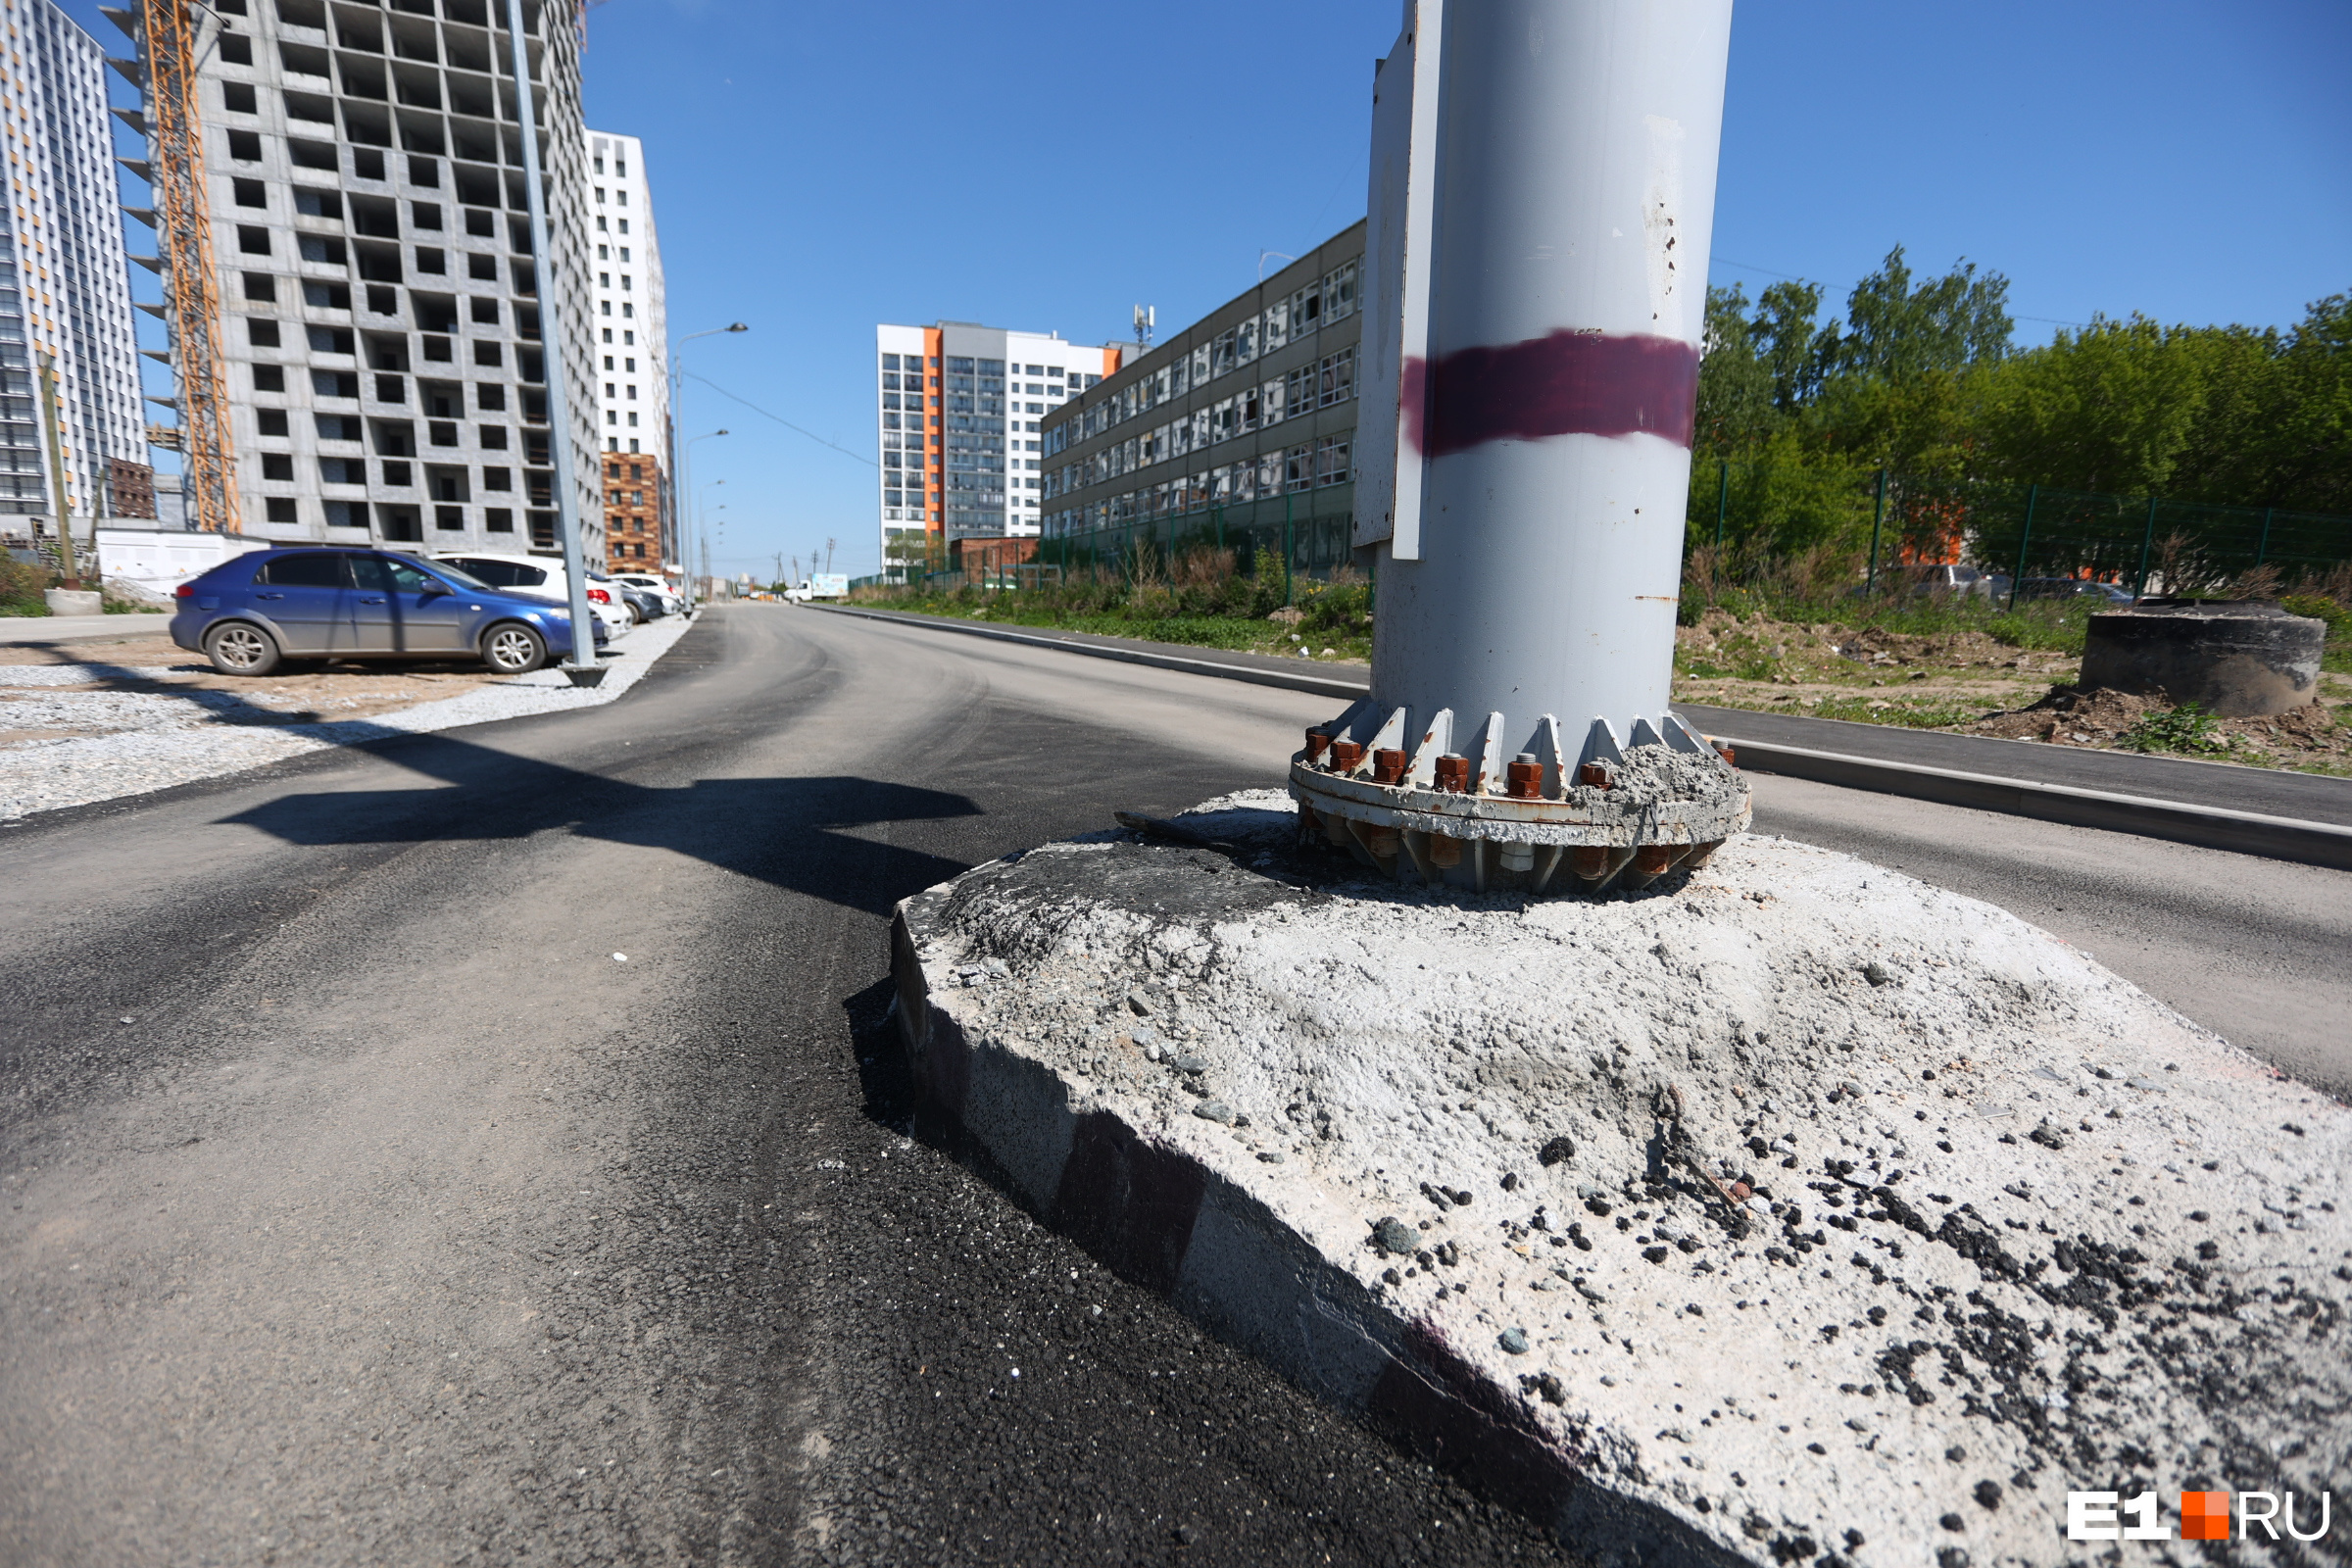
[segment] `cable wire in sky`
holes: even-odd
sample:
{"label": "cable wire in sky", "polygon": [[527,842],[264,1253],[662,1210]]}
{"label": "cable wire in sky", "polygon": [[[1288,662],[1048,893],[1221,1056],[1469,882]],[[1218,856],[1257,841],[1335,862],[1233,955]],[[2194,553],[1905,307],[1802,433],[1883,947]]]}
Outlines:
{"label": "cable wire in sky", "polygon": [[876,460],[845,447],[781,417],[695,372],[686,372],[686,378],[696,380],[763,416],[831,449],[853,458],[871,466],[881,466]]}

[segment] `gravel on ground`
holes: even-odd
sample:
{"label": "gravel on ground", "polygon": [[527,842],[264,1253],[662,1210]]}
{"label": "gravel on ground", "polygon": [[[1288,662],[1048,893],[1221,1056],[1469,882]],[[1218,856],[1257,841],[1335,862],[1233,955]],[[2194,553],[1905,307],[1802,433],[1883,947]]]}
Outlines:
{"label": "gravel on ground", "polygon": [[597,688],[574,689],[560,668],[502,678],[477,663],[434,662],[412,664],[339,663],[315,671],[255,678],[225,676],[159,635],[0,647],[0,821],[194,782],[323,749],[538,713],[602,706],[621,696],[688,631],[690,620],[671,616],[636,628],[607,650],[612,671]]}

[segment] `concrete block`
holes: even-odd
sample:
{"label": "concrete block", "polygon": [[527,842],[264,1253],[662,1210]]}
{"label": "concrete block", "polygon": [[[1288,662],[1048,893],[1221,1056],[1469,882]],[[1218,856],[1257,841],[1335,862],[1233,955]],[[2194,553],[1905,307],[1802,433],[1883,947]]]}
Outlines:
{"label": "concrete block", "polygon": [[2164,696],[2178,705],[2194,704],[2221,717],[2273,715],[2314,702],[2327,628],[2322,619],[2292,615],[2271,601],[2176,601],[2158,599],[2089,617],[2080,687]]}
{"label": "concrete block", "polygon": [[2127,1487],[2321,1493],[2352,1470],[2352,1363],[2341,1343],[2352,1302],[2351,1112],[2270,1069],[2012,915],[1847,857],[1771,839],[1736,839],[1703,869],[1622,899],[1530,903],[1372,882],[1298,839],[1289,801],[1265,791],[1212,803],[1182,819],[1229,851],[1101,836],[988,864],[903,904],[893,932],[899,1024],[929,1107],[957,1118],[1033,1208],[1107,1263],[1332,1403],[1551,1527],[1602,1564],[2066,1562],[2065,1494]]}
{"label": "concrete block", "polygon": [[102,593],[95,590],[73,590],[52,588],[45,591],[44,597],[48,610],[53,616],[78,615],[95,615],[103,612]]}

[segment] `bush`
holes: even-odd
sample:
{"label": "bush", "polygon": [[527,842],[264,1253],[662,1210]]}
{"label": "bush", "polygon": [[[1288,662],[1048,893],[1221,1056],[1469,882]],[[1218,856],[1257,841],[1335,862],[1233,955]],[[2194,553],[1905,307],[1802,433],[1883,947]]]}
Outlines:
{"label": "bush", "polygon": [[2332,598],[2319,594],[2289,594],[2278,601],[2289,613],[2323,620],[2328,626],[2326,637],[2328,642],[2338,642],[2352,636],[2352,611]]}
{"label": "bush", "polygon": [[2118,747],[2144,753],[2163,752],[2189,754],[2227,752],[2229,739],[2216,733],[2214,717],[2194,703],[2165,711],[2144,713],[2117,742]]}
{"label": "bush", "polygon": [[0,552],[0,615],[20,616],[47,614],[43,594],[51,581],[51,572],[45,567],[26,564],[10,555]]}

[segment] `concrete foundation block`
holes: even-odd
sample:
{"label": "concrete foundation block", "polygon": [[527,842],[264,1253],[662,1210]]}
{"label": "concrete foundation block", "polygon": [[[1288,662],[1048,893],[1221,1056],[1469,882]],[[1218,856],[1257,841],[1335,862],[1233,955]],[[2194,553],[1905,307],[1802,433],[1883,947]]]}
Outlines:
{"label": "concrete foundation block", "polygon": [[44,591],[45,602],[51,614],[59,616],[96,615],[103,612],[103,597],[101,592],[94,590],[73,590],[53,588]]}
{"label": "concrete foundation block", "polygon": [[985,865],[904,903],[893,930],[898,1024],[929,1112],[956,1119],[1025,1202],[1110,1266],[1311,1391],[1611,1564],[2050,1563],[2086,1557],[2064,1534],[2068,1491],[2184,1487],[2315,1494],[2352,1473],[2350,1113],[2147,998],[2065,943],[1997,909],[1843,856],[1771,839],[1735,839],[1703,868],[1621,899],[1538,904],[1376,883],[1298,840],[1290,802],[1261,791],[1213,803],[1183,818],[1223,851],[1102,836]]}
{"label": "concrete foundation block", "polygon": [[2090,616],[2080,687],[2163,696],[2179,705],[2195,704],[2218,716],[2238,717],[2279,713],[2314,702],[2327,628],[2323,620],[2295,615],[2268,601],[2155,601]]}

